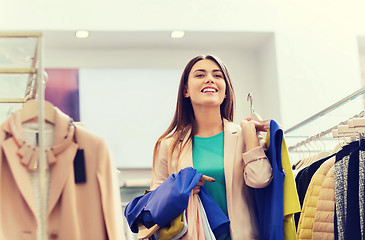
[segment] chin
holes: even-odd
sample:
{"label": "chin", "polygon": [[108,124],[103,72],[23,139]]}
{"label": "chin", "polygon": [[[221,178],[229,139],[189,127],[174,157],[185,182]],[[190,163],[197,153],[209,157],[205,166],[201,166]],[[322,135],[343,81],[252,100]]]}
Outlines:
{"label": "chin", "polygon": [[222,101],[207,101],[203,103],[203,105],[213,107],[218,107],[224,102]]}

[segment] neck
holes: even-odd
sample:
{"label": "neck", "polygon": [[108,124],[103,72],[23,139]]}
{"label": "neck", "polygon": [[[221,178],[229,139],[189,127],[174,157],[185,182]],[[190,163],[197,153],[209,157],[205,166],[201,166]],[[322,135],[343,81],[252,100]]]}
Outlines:
{"label": "neck", "polygon": [[217,134],[223,131],[223,123],[222,118],[220,113],[220,109],[219,107],[217,108],[209,108],[199,109],[198,111],[194,107],[194,111],[195,119],[194,125],[195,136],[204,137],[209,137]]}

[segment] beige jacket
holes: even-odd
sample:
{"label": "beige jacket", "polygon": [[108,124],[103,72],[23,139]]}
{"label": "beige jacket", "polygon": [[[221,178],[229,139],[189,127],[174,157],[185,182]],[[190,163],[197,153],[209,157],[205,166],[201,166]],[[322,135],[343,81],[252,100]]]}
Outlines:
{"label": "beige jacket", "polygon": [[332,161],[332,165],[331,169],[327,173],[321,188],[318,200],[317,207],[315,214],[314,224],[313,229],[313,239],[334,239],[334,225],[335,203],[335,196],[334,173],[334,161]]}
{"label": "beige jacket", "polygon": [[308,187],[303,204],[302,211],[299,221],[298,226],[297,235],[297,239],[303,240],[304,239],[313,239],[313,232],[315,217],[318,205],[318,199],[322,190],[322,186],[325,180],[327,174],[333,166],[335,160],[335,156],[323,163],[318,169],[313,176]]}
{"label": "beige jacket", "polygon": [[[106,239],[115,240],[123,239],[122,217],[120,205],[119,189],[116,183],[116,170],[110,157],[108,149],[104,141],[81,127],[76,127],[74,138],[62,152],[55,155],[56,162],[49,166],[50,176],[50,182],[47,217],[48,221],[48,232],[50,239],[73,240]],[[19,152],[20,147],[14,139],[14,135],[22,136],[20,117],[20,111],[12,115],[1,125],[0,134],[0,231],[1,239],[21,240],[36,239],[36,231],[37,227],[35,202],[29,169],[22,164]],[[55,145],[63,141],[69,130],[69,117],[57,109],[54,133],[54,141]],[[84,150],[86,174],[86,183],[75,184],[73,162],[76,153],[79,148]]]}
{"label": "beige jacket", "polygon": [[[232,240],[255,239],[259,239],[254,212],[252,195],[250,187],[257,188],[261,188],[266,186],[271,182],[272,176],[272,168],[261,146],[248,152],[245,152],[241,127],[224,119],[224,167],[226,186],[227,206],[229,218],[231,222],[230,226]],[[168,159],[168,154],[169,148],[172,138],[162,140],[156,161],[155,170],[152,175],[151,190],[155,189],[171,174],[176,172],[174,167],[177,160],[177,151],[173,154],[172,159]],[[200,214],[196,195],[191,195],[189,199],[189,203],[187,211],[188,226],[188,230],[183,239],[205,239],[200,221]],[[179,162],[178,171],[184,168],[193,166],[192,157],[192,145],[190,143],[181,155]],[[187,137],[181,140],[186,141]]]}

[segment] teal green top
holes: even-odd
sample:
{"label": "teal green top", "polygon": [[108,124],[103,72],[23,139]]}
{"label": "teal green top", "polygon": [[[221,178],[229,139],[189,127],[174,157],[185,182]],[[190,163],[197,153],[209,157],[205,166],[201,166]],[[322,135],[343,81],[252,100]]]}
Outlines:
{"label": "teal green top", "polygon": [[213,198],[217,203],[226,215],[228,217],[226,194],[226,188],[224,170],[224,130],[218,134],[210,137],[200,137],[194,136],[193,157],[193,166],[198,172],[208,176],[213,177],[216,181],[213,183],[209,182],[205,182],[204,186],[207,191]]}

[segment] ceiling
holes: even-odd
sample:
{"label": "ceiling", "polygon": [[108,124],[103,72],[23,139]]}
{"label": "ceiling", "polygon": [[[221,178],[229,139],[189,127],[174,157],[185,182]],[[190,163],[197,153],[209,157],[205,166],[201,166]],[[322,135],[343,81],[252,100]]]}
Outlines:
{"label": "ceiling", "polygon": [[43,31],[45,49],[76,49],[80,50],[85,49],[101,50],[114,49],[122,49],[137,48],[141,49],[146,48],[182,49],[249,49],[253,50],[257,48],[270,37],[272,37],[274,33],[264,32],[190,32],[186,32],[184,38],[180,39],[171,39],[169,31],[150,31],[146,32],[130,31],[117,32],[107,31],[102,31],[90,32],[89,38],[85,39],[79,39],[75,37],[75,32],[71,31]]}

